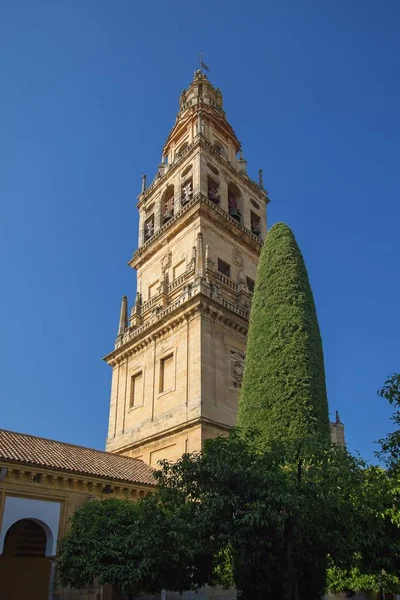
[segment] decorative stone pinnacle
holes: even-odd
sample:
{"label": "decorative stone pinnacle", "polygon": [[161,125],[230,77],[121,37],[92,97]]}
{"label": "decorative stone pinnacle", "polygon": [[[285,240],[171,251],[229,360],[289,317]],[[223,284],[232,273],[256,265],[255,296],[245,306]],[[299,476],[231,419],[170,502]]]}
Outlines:
{"label": "decorative stone pinnacle", "polygon": [[259,169],[259,187],[263,189],[264,189],[263,174],[263,169]]}
{"label": "decorative stone pinnacle", "polygon": [[120,314],[118,333],[118,336],[122,336],[125,332],[128,327],[128,301],[127,296],[123,296],[122,298]]}
{"label": "decorative stone pinnacle", "polygon": [[204,253],[203,249],[204,243],[204,238],[203,233],[199,232],[196,239],[196,250],[195,273],[195,278],[204,278]]}

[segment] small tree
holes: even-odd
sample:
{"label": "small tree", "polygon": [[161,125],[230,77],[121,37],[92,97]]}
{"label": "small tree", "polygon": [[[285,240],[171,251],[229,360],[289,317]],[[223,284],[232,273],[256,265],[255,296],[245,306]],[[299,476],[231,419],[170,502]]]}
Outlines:
{"label": "small tree", "polygon": [[379,441],[382,449],[376,454],[379,458],[385,461],[388,467],[391,472],[398,471],[400,463],[400,374],[395,373],[387,378],[383,387],[378,393],[381,397],[385,398],[394,408],[394,412],[391,419],[395,426],[395,430]]}
{"label": "small tree", "polygon": [[[201,453],[185,456],[175,464],[165,463],[157,475],[162,502],[172,513],[177,514],[191,502],[197,508],[190,516],[204,546],[213,556],[212,576],[208,583],[235,584],[243,600],[302,599],[319,600],[325,589],[325,571],[317,578],[328,554],[341,566],[350,566],[361,530],[358,524],[360,512],[366,510],[357,499],[362,481],[362,463],[349,455],[345,449],[307,446],[302,449],[302,476],[299,482],[297,467],[292,462],[293,450],[285,445],[276,445],[270,450],[260,449],[259,437],[254,434],[247,438],[234,433],[228,438],[219,438],[207,441]],[[288,523],[295,523],[291,540],[293,565],[288,562],[287,531]]]}
{"label": "small tree", "polygon": [[[137,502],[117,499],[92,500],[79,507],[72,517],[69,531],[61,542],[58,559],[58,577],[61,585],[81,588],[97,580],[101,585],[106,584],[112,585],[114,589],[130,598],[143,592],[157,593],[163,588],[181,591],[194,588],[197,580],[202,586],[210,577],[211,556],[207,555],[199,556],[196,532],[189,526],[193,521],[181,506],[179,518],[185,520],[186,528],[179,527],[173,516],[160,504],[158,495],[152,494]],[[189,542],[180,534],[184,531],[189,537]],[[188,504],[189,511],[193,508]]]}
{"label": "small tree", "polygon": [[[325,572],[320,569],[329,554],[332,565],[329,581],[333,589],[350,588],[347,583],[357,568],[362,574],[381,575],[384,568],[393,573],[399,550],[396,523],[390,531],[391,516],[382,520],[382,513],[390,508],[394,501],[385,472],[377,468],[366,469],[363,462],[350,456],[345,449],[305,444],[302,450],[301,477],[292,459],[293,449],[279,443],[269,450],[262,449],[257,434],[245,435],[234,432],[229,436],[206,441],[202,452],[184,456],[174,464],[164,462],[156,475],[158,483],[155,493],[136,503],[122,500],[90,501],[78,509],[72,518],[71,527],[61,544],[58,569],[61,584],[81,588],[97,579],[102,584],[110,584],[129,598],[142,592],[155,593],[162,589],[181,591],[198,588],[206,584],[236,585],[242,600],[319,600],[325,589]],[[288,561],[287,524],[294,524],[291,540],[292,563]]]}
{"label": "small tree", "polygon": [[362,490],[360,491],[361,499],[364,509],[360,516],[360,534],[354,555],[349,568],[342,569],[335,565],[328,570],[328,586],[334,591],[346,590],[352,593],[363,591],[399,593],[400,587],[400,396],[400,375],[395,373],[387,379],[378,394],[387,400],[395,408],[392,419],[396,429],[380,440],[381,450],[375,454],[386,463],[387,470],[377,467],[364,468]]}

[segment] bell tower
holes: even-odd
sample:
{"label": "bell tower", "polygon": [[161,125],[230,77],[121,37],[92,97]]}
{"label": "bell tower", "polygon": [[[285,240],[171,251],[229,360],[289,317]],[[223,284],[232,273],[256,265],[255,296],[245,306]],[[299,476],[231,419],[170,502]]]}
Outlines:
{"label": "bell tower", "polygon": [[242,374],[250,305],[260,250],[266,234],[266,206],[269,201],[261,176],[258,184],[249,178],[240,143],[224,112],[222,92],[213,86],[202,71],[198,70],[187,90],[182,90],[178,115],[162,151],[162,159],[153,182],[147,188],[145,175],[137,205],[139,212],[139,245],[128,264],[137,271],[137,293],[129,314],[127,297],[123,297],[115,349],[104,358],[112,368],[112,381],[107,450],[139,458],[154,467],[161,458],[175,460],[185,452],[199,450],[204,439],[226,433],[235,424]]}

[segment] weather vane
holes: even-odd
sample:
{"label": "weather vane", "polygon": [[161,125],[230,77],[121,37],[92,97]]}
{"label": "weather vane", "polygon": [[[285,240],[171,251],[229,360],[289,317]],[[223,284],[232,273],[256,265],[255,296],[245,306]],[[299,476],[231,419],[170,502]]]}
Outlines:
{"label": "weather vane", "polygon": [[200,66],[200,70],[209,71],[209,67],[204,63],[203,58],[203,54],[200,54],[199,64]]}

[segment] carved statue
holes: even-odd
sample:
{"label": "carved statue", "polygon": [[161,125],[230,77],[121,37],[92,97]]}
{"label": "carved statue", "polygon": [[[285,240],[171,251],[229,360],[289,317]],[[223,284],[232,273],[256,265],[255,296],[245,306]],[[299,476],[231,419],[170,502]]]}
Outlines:
{"label": "carved statue", "polygon": [[162,273],[163,273],[171,266],[172,262],[172,252],[167,252],[169,253],[164,254],[161,259],[161,263]]}
{"label": "carved statue", "polygon": [[223,97],[220,89],[218,87],[216,90],[216,102],[218,106],[222,107],[223,105]]}
{"label": "carved statue", "polygon": [[251,221],[251,231],[255,234],[259,235],[261,231],[260,222],[260,218],[257,216],[252,216]]}
{"label": "carved statue", "polygon": [[180,106],[181,108],[186,101],[186,90],[184,90],[181,92],[180,99]]}
{"label": "carved statue", "polygon": [[217,183],[216,183],[211,180],[209,180],[208,185],[208,198],[214,202],[219,204],[220,198],[218,191],[219,187]]}
{"label": "carved statue", "polygon": [[245,357],[243,353],[239,351],[235,351],[231,350],[231,375],[233,387],[237,388],[241,386],[243,378],[244,368],[244,361]]}
{"label": "carved statue", "polygon": [[237,211],[236,210],[237,206],[237,201],[235,195],[231,192],[229,192],[228,195],[228,207],[230,211],[233,210]]}
{"label": "carved statue", "polygon": [[233,263],[237,266],[241,268],[243,268],[244,264],[243,256],[237,247],[234,247],[233,250]]}
{"label": "carved statue", "polygon": [[145,229],[144,227],[145,235],[145,240],[147,240],[154,235],[154,225],[153,220],[150,220],[145,223]]}
{"label": "carved statue", "polygon": [[192,197],[193,196],[192,185],[191,181],[190,181],[182,187],[182,203],[185,203],[189,201]]}

